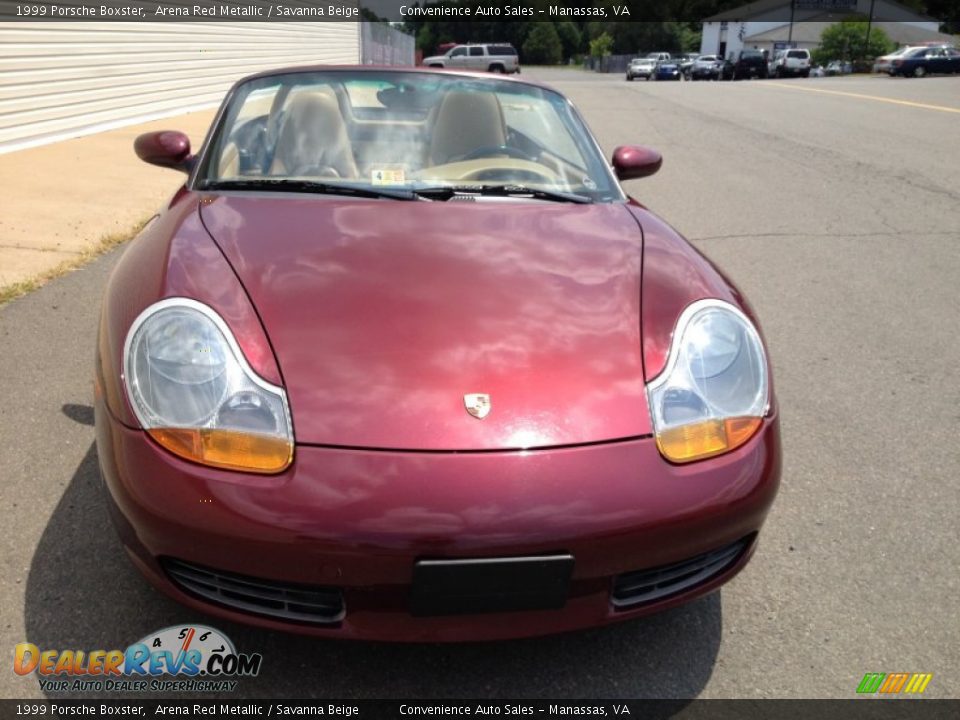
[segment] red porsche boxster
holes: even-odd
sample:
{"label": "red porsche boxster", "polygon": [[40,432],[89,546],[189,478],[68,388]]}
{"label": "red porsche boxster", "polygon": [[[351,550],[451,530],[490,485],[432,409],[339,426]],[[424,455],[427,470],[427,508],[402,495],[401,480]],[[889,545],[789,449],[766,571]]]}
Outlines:
{"label": "red porsche boxster", "polygon": [[134,148],[143,161],[185,172],[188,180],[127,249],[108,282],[99,334],[95,386],[98,453],[112,517],[132,561],[155,586],[194,610],[265,627],[332,637],[427,641],[495,639],[552,633],[629,619],[691,600],[721,586],[747,564],[780,480],[780,442],[768,360],[756,319],[738,289],[663,221],[625,194],[617,181],[648,176],[660,169],[660,154],[641,146],[619,147],[608,165],[577,111],[562,94],[534,82],[436,70],[314,67],[272,71],[243,79],[230,90],[199,153],[192,154],[187,136],[173,131],[141,135]]}

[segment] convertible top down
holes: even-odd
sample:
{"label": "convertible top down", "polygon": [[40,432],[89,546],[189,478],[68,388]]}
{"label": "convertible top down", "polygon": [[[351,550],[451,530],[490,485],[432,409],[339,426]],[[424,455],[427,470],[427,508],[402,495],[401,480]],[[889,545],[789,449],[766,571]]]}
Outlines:
{"label": "convertible top down", "polygon": [[128,248],[111,276],[103,304],[96,363],[97,448],[112,516],[132,561],[156,587],[196,610],[270,628],[334,637],[429,641],[519,637],[600,625],[660,610],[708,593],[734,576],[750,558],[780,478],[778,418],[766,350],[754,314],[737,288],[669,226],[623,192],[619,182],[656,173],[662,159],[643,146],[618,147],[609,165],[571,102],[547,86],[492,75],[404,69],[317,67],[270,71],[242,80],[228,93],[204,146],[194,155],[185,135],[170,130],[138,137],[135,150],[143,160],[187,173],[184,185]]}

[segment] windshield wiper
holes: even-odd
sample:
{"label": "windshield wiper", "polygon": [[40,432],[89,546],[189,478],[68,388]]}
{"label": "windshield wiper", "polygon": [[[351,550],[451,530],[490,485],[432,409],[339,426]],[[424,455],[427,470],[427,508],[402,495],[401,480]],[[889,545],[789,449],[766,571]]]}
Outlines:
{"label": "windshield wiper", "polygon": [[295,179],[271,178],[251,178],[249,179],[209,180],[200,181],[198,188],[202,190],[257,190],[264,191],[344,195],[369,198],[385,198],[408,201],[417,199],[417,195],[408,190],[396,190],[382,189],[365,186]]}
{"label": "windshield wiper", "polygon": [[484,185],[456,185],[416,188],[412,189],[416,195],[434,200],[448,200],[455,197],[485,196],[500,197],[529,197],[540,200],[584,204],[592,203],[593,199],[587,196],[568,192],[539,189],[520,185]]}

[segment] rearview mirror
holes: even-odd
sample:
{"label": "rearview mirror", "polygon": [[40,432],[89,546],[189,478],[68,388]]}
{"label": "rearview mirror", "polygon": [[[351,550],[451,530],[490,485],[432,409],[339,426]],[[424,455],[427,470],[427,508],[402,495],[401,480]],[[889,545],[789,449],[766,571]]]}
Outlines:
{"label": "rearview mirror", "polygon": [[622,181],[650,176],[658,171],[662,164],[662,157],[659,152],[651,148],[643,146],[621,146],[616,148],[613,155],[612,164],[618,179]]}
{"label": "rearview mirror", "polygon": [[179,170],[188,173],[192,170],[195,158],[190,152],[190,140],[184,133],[177,131],[157,131],[143,134],[137,137],[134,144],[135,152],[139,158],[145,162],[162,167]]}

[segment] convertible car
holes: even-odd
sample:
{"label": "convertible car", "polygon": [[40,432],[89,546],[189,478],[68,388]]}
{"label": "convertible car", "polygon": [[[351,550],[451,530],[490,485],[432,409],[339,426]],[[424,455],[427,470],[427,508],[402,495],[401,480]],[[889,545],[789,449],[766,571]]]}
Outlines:
{"label": "convertible car", "polygon": [[231,88],[199,153],[178,131],[153,132],[136,138],[135,151],[148,163],[185,172],[188,179],[126,250],[110,278],[103,303],[95,370],[97,448],[111,514],[129,557],[154,586],[196,611],[270,628],[333,637],[415,641],[461,641],[528,636],[602,625],[659,611],[713,591],[747,564],[779,484],[780,458],[778,422],[767,353],[755,316],[737,288],[667,224],[624,193],[619,182],[654,174],[661,156],[645,146],[618,147],[608,165],[576,109],[559,92],[529,81],[438,70],[315,67],[272,71],[246,78]]}

